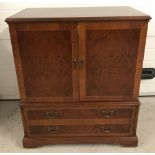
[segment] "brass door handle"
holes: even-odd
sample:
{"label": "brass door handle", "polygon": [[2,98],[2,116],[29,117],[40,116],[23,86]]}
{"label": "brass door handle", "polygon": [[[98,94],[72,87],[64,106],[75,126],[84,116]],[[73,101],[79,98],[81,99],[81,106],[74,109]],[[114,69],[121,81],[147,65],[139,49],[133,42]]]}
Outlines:
{"label": "brass door handle", "polygon": [[80,67],[81,68],[83,66],[84,62],[84,60],[74,60],[72,61],[73,63],[74,68]]}
{"label": "brass door handle", "polygon": [[81,68],[83,66],[84,62],[84,60],[79,60],[79,67]]}
{"label": "brass door handle", "polygon": [[73,61],[73,66],[76,70],[78,64],[78,60],[73,60],[72,63]]}

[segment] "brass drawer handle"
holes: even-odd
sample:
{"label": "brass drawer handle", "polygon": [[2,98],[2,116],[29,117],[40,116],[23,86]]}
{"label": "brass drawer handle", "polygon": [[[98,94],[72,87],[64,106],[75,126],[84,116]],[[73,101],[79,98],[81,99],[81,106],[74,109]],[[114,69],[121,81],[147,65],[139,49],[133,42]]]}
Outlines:
{"label": "brass drawer handle", "polygon": [[50,111],[52,112],[45,112],[46,117],[49,119],[53,119],[57,117],[58,116],[58,112],[54,111]]}
{"label": "brass drawer handle", "polygon": [[101,113],[101,115],[105,117],[106,118],[111,118],[114,113],[114,110],[102,110]]}
{"label": "brass drawer handle", "polygon": [[111,133],[112,131],[112,127],[105,127],[103,130],[104,133]]}
{"label": "brass drawer handle", "polygon": [[100,126],[100,130],[101,128],[102,132],[107,133],[111,133],[112,131],[112,127],[111,126],[103,127],[105,126]]}
{"label": "brass drawer handle", "polygon": [[57,133],[60,129],[59,126],[48,126],[48,132],[53,134]]}

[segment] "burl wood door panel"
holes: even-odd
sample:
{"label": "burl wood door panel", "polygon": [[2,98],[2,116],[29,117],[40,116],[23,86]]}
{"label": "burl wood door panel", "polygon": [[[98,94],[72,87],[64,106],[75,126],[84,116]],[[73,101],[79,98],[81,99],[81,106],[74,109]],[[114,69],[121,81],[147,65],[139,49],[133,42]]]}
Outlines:
{"label": "burl wood door panel", "polygon": [[145,35],[145,30],[144,23],[140,22],[135,23],[123,22],[106,22],[104,23],[81,23],[80,28],[80,49],[79,47],[80,52],[79,59],[84,61],[83,67],[81,67],[80,72],[80,99],[86,101],[98,101],[113,100],[117,101],[124,100],[132,100],[136,99],[139,91],[140,73],[143,57],[144,48],[142,47],[146,40],[141,38]]}
{"label": "burl wood door panel", "polygon": [[18,24],[15,27],[16,38],[14,38],[18,40],[18,51],[14,51],[14,54],[18,53],[19,57],[15,56],[16,62],[20,59],[21,64],[16,63],[17,67],[17,72],[22,72],[18,76],[19,81],[23,79],[23,82],[19,83],[22,97],[23,101],[35,101],[39,102],[46,101],[52,102],[53,101],[74,101],[78,99],[77,82],[77,71],[73,69],[72,60],[77,58],[78,53],[77,48],[78,43],[77,24],[55,24],[45,23],[43,24],[26,24],[22,25]]}

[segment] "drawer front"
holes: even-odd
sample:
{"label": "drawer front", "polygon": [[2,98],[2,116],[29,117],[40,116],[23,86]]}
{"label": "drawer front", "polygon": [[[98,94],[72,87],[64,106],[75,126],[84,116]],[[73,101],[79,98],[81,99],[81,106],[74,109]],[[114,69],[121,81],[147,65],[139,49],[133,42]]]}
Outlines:
{"label": "drawer front", "polygon": [[114,109],[108,108],[101,108],[99,109],[34,109],[26,110],[26,115],[28,120],[38,120],[55,119],[75,119],[92,118],[99,118],[103,119],[103,118],[107,119],[116,118],[131,118],[133,113],[133,109],[132,108],[128,108],[128,109],[123,108],[117,109],[119,108]]}
{"label": "drawer front", "polygon": [[42,136],[40,135],[47,136],[45,135],[50,136],[115,136],[125,136],[130,135],[130,133],[131,125],[127,124],[119,125],[113,124],[115,125],[55,125],[35,126],[29,126],[29,132],[30,136],[38,136],[36,135]]}

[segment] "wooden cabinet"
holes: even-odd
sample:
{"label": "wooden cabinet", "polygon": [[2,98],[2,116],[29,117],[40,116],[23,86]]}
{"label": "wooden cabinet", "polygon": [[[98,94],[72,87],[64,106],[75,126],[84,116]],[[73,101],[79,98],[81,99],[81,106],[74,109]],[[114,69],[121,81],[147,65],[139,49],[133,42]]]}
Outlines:
{"label": "wooden cabinet", "polygon": [[62,8],[52,9],[48,8],[44,9],[26,9],[6,19],[6,21],[9,25],[12,45],[21,99],[21,110],[25,136],[23,141],[24,147],[36,147],[40,145],[47,144],[74,143],[117,143],[126,146],[136,146],[138,141],[136,134],[136,130],[139,106],[138,98],[141,73],[147,29],[147,25],[150,18],[148,15],[128,7],[103,7],[101,8]]}

